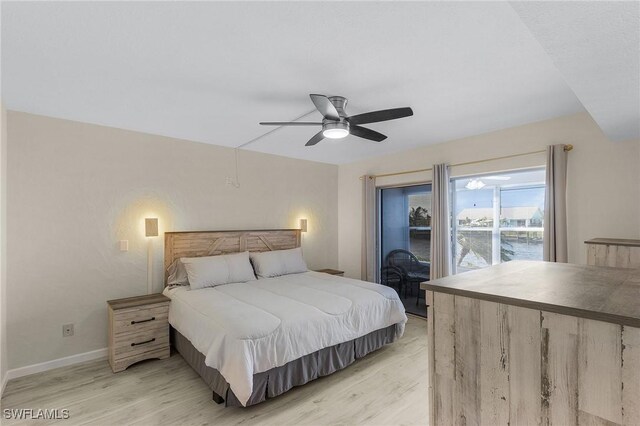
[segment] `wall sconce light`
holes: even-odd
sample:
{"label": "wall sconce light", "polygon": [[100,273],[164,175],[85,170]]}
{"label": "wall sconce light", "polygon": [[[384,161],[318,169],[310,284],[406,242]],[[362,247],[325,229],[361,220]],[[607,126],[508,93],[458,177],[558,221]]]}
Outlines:
{"label": "wall sconce light", "polygon": [[[147,279],[147,294],[151,294],[153,290],[153,242],[152,238],[148,238],[148,246]],[[156,237],[159,235],[158,228],[158,218],[145,218],[145,237]]]}
{"label": "wall sconce light", "polygon": [[158,218],[145,218],[145,236],[148,237],[154,237],[158,236]]}
{"label": "wall sconce light", "polygon": [[301,232],[302,232],[306,233],[308,228],[307,227],[307,219],[300,219],[300,228]]}

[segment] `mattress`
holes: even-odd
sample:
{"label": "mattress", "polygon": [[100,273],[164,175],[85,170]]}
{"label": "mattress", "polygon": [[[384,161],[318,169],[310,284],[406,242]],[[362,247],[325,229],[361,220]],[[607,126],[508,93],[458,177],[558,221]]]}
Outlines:
{"label": "mattress", "polygon": [[316,272],[307,272],[278,277],[195,290],[186,287],[166,288],[164,294],[172,299],[169,312],[169,322],[178,331],[200,352],[205,355],[205,364],[221,373],[242,405],[246,405],[253,392],[253,376],[325,348],[356,339],[377,330],[399,323],[399,335],[402,335],[407,318],[402,304],[394,289],[385,286]]}

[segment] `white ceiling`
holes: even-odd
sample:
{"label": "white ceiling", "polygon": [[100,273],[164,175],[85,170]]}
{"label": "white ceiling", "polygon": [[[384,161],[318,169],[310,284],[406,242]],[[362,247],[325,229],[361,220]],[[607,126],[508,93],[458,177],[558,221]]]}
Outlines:
{"label": "white ceiling", "polygon": [[[414,117],[369,126],[390,136],[381,144],[350,136],[337,142],[324,141],[312,148],[303,145],[316,132],[316,128],[281,128],[249,145],[245,149],[338,164],[582,111],[583,107],[550,58],[507,2],[401,2],[275,2],[200,2],[99,2],[2,2],[2,100],[11,109],[227,146],[239,146],[273,129],[257,125],[259,121],[287,121],[314,110],[308,96],[309,92],[349,97],[348,114],[411,105]],[[321,119],[315,111],[304,120]]]}
{"label": "white ceiling", "polygon": [[579,2],[579,8],[575,3],[558,1],[554,2],[513,2],[512,5],[522,20],[541,44],[582,103],[609,139],[616,141],[640,139],[640,1],[609,1]]}

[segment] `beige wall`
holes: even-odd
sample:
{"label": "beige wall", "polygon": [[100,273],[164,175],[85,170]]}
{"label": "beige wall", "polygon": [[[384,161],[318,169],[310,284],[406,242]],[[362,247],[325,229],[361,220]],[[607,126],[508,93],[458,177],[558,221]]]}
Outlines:
{"label": "beige wall", "polygon": [[0,386],[5,386],[5,380],[8,369],[7,362],[7,319],[6,286],[7,282],[6,275],[6,214],[7,162],[7,133],[6,110],[3,104],[0,104]]}
{"label": "beige wall", "polygon": [[[576,146],[569,155],[568,176],[568,217],[569,260],[573,263],[586,263],[584,240],[594,237],[640,238],[640,141],[610,143],[587,113],[582,113],[417,149],[383,157],[340,166],[339,173],[339,241],[340,267],[351,277],[360,277],[361,201],[361,182],[358,177],[365,174],[380,174],[408,170],[427,168],[436,163],[460,163],[540,150],[551,144],[564,143]],[[452,168],[452,176],[456,176],[540,166],[545,164],[544,153],[528,156]],[[377,185],[381,186],[431,180],[431,172],[377,179]]]}
{"label": "beige wall", "polygon": [[[569,261],[585,263],[583,240],[597,236],[640,238],[640,140],[614,144],[607,140],[588,114],[579,114],[431,146],[338,167],[240,150],[240,189],[225,184],[225,177],[234,175],[234,150],[226,148],[10,111],[7,118],[9,162],[3,185],[8,181],[8,212],[7,255],[7,297],[12,301],[2,315],[7,314],[8,365],[16,368],[106,347],[106,299],[143,294],[146,290],[146,241],[143,235],[143,218],[157,215],[162,230],[273,228],[296,227],[300,217],[309,218],[309,231],[304,237],[305,256],[312,268],[340,266],[351,277],[360,277],[361,183],[358,176],[428,167],[437,162],[457,163],[539,150],[552,143],[572,143],[575,147],[569,159]],[[539,166],[544,164],[544,155],[535,155],[454,168],[453,176]],[[430,181],[429,173],[378,179],[379,186]],[[161,291],[162,240],[155,239],[155,291]],[[61,338],[61,324],[75,322],[75,337]],[[120,253],[117,242],[128,238],[131,250]]]}
{"label": "beige wall", "polygon": [[[11,301],[8,307],[9,364],[11,369],[106,347],[107,341],[106,300],[146,293],[146,241],[143,235],[144,216],[159,216],[161,231],[288,228],[297,227],[299,218],[307,217],[309,231],[303,238],[304,253],[311,268],[337,267],[337,166],[292,159],[240,150],[240,188],[225,185],[225,177],[234,175],[234,149],[9,111],[8,116],[8,143],[10,158],[8,169],[8,297]],[[162,237],[154,240],[155,260],[155,291],[162,290]],[[75,322],[75,336],[63,339],[61,325]],[[129,240],[129,252],[120,252],[117,242],[122,239]]]}

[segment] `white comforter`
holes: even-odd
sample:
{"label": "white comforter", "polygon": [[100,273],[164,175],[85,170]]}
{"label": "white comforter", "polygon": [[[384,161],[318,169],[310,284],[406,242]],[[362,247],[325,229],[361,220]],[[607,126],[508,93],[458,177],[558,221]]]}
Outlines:
{"label": "white comforter", "polygon": [[252,392],[253,374],[263,372],[324,348],[361,337],[373,331],[398,323],[402,324],[402,333],[407,320],[402,303],[392,288],[376,284],[314,272],[307,272],[243,283],[237,283],[190,291],[189,287],[166,288],[164,294],[171,298],[169,322],[194,345],[197,350],[206,355],[205,363],[222,374],[241,403],[245,406]]}

